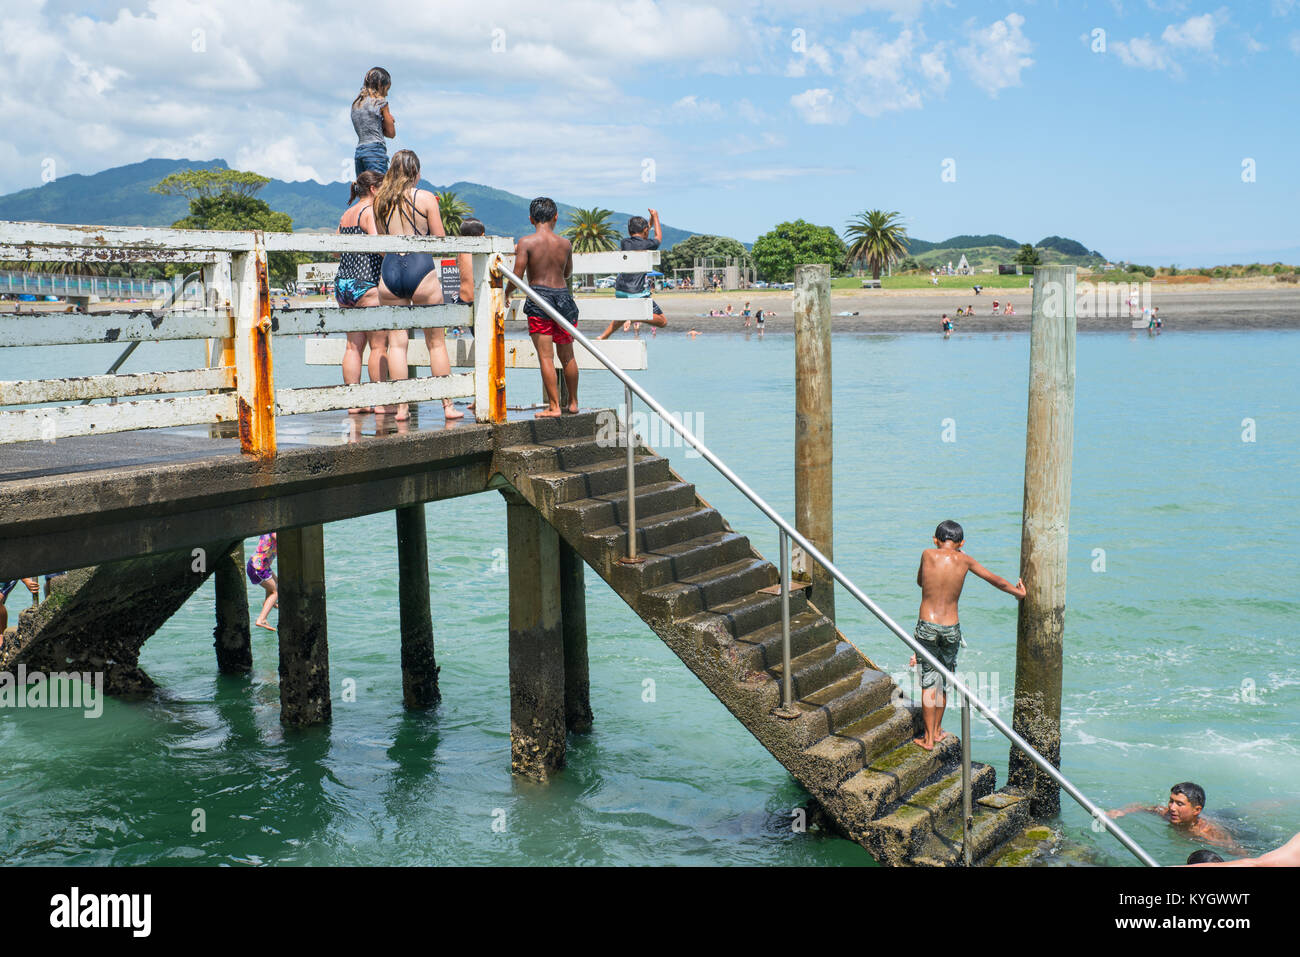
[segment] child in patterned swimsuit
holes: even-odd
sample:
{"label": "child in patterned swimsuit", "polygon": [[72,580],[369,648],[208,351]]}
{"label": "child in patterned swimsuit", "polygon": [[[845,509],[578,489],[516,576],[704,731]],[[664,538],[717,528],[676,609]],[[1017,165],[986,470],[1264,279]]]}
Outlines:
{"label": "child in patterned swimsuit", "polygon": [[275,559],[277,550],[276,533],[272,533],[261,535],[253,556],[246,562],[246,571],[251,582],[262,586],[267,594],[260,613],[254,624],[271,631],[277,630],[267,622],[267,617],[278,601],[278,584],[271,565]]}

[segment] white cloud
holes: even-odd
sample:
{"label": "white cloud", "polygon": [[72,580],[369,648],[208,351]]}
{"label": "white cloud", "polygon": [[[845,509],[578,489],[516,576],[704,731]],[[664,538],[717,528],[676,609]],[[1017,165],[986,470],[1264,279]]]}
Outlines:
{"label": "white cloud", "polygon": [[790,98],[790,102],[800,116],[809,124],[828,124],[836,121],[837,114],[840,112],[836,107],[834,94],[828,89],[818,88],[807,90]]}
{"label": "white cloud", "polygon": [[[1218,27],[1226,22],[1227,14],[1222,9],[1213,14],[1208,13],[1190,17],[1181,23],[1167,25],[1162,33],[1160,42],[1152,40],[1149,35],[1113,43],[1112,47],[1126,66],[1152,71],[1164,71],[1175,77],[1183,76],[1183,69],[1179,61],[1183,53],[1211,60],[1215,59],[1214,46]],[[1248,36],[1245,41],[1250,52],[1257,52],[1265,48]]]}
{"label": "white cloud", "polygon": [[1207,13],[1202,15],[1191,17],[1182,24],[1169,24],[1162,34],[1162,39],[1171,46],[1185,48],[1204,53],[1213,52],[1216,29],[1215,16]]}
{"label": "white cloud", "polygon": [[723,110],[721,104],[715,101],[692,94],[680,98],[672,104],[669,111],[671,116],[681,119],[706,119],[715,120],[723,117]]}
{"label": "white cloud", "polygon": [[1288,45],[1292,52],[1300,56],[1300,32],[1290,34]]}
{"label": "white cloud", "polygon": [[982,29],[971,30],[968,44],[957,51],[956,58],[968,72],[976,85],[995,98],[1001,89],[1020,85],[1022,70],[1032,67],[1034,60],[1027,55],[1032,49],[1032,44],[1022,31],[1026,19],[1018,13],[1012,13]]}
{"label": "white cloud", "polygon": [[1111,46],[1125,65],[1147,70],[1176,70],[1176,64],[1167,56],[1163,47],[1147,37],[1133,38],[1128,41],[1116,41]]}
{"label": "white cloud", "polygon": [[1257,41],[1251,36],[1248,35],[1243,39],[1248,52],[1253,54],[1267,50],[1267,46]]}

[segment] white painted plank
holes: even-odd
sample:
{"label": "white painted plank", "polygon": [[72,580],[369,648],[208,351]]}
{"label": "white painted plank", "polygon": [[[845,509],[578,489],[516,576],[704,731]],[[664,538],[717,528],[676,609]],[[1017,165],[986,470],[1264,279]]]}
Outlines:
{"label": "white painted plank", "polygon": [[24,380],[0,382],[0,406],[19,405],[113,397],[186,392],[235,388],[235,372],[234,368],[211,368],[162,372],[93,376],[43,380]]}
{"label": "white painted plank", "polygon": [[[645,340],[621,338],[602,341],[599,346],[602,352],[622,370],[635,371],[648,369],[648,352]],[[346,344],[342,338],[312,338],[305,341],[306,364],[317,366],[340,366]],[[529,339],[506,338],[506,368],[538,369],[536,353]],[[446,341],[452,368],[475,368],[476,351],[474,339],[447,337]],[[429,357],[422,337],[411,341],[408,350],[408,363],[420,367],[429,367]],[[579,344],[575,349],[575,357],[581,370],[604,370],[604,366]]]}
{"label": "white painted plank", "polygon": [[36,262],[131,263],[210,263],[230,254],[212,250],[161,249],[155,248],[82,246],[66,245],[17,245],[0,243],[0,260],[9,261]]}
{"label": "white painted plank", "polygon": [[112,405],[106,404],[77,405],[38,409],[0,412],[0,444],[27,441],[55,441],[73,436],[107,434],[132,430],[215,423],[236,420],[236,399],[233,393],[146,400]]}
{"label": "white painted plank", "polygon": [[[577,298],[580,323],[599,322],[602,328],[594,333],[598,335],[603,329],[604,324],[613,321],[646,321],[652,316],[652,302],[651,298],[633,299],[601,298]],[[586,334],[590,332],[591,326],[584,327],[578,326]]]}
{"label": "white painted plank", "polygon": [[642,251],[613,251],[594,253],[574,253],[573,258],[573,273],[578,274],[627,272],[631,273],[651,271],[660,261],[660,252],[656,250],[644,250]]}
{"label": "white painted plank", "polygon": [[426,377],[388,382],[277,390],[276,407],[278,416],[367,406],[439,400],[445,398],[470,397],[474,395],[474,376],[468,372],[442,377]]}
{"label": "white painted plank", "polygon": [[486,236],[482,237],[390,235],[347,235],[316,233],[268,233],[263,234],[266,251],[386,253],[384,252],[427,252],[437,256],[451,257],[457,253],[487,253],[513,251],[513,244],[505,237]]}
{"label": "white painted plank", "polygon": [[461,304],[434,306],[383,306],[356,308],[318,307],[273,310],[272,317],[274,335],[304,335],[322,332],[343,332],[460,326],[468,327],[472,321],[472,310],[470,306]]}
{"label": "white painted plank", "polygon": [[253,231],[189,230],[163,227],[107,226],[52,224],[35,222],[0,221],[0,244],[106,247],[130,247],[161,250],[168,249],[246,251],[253,247]]}
{"label": "white painted plank", "polygon": [[91,313],[87,314],[59,312],[17,315],[0,313],[0,347],[4,347],[215,338],[225,338],[233,335],[233,324],[229,315],[223,310],[180,310],[161,312],[158,317],[148,310],[126,312]]}

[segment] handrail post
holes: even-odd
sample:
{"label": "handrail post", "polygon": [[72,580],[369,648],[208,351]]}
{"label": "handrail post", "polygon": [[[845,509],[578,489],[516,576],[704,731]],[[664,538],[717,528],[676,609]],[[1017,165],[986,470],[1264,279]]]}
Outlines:
{"label": "handrail post", "polygon": [[964,863],[966,867],[971,867],[973,850],[970,835],[973,819],[972,814],[971,765],[971,751],[970,736],[971,732],[969,696],[960,692],[962,700],[961,722],[962,759],[961,763],[962,783],[962,808],[963,836],[962,847]]}
{"label": "handrail post", "polygon": [[637,555],[636,533],[635,438],[632,428],[632,410],[633,394],[631,388],[625,385],[625,410],[624,437],[627,450],[626,466],[628,505],[628,534],[627,555],[619,560],[620,564],[631,565],[644,563],[644,559]]}
{"label": "handrail post", "polygon": [[507,420],[504,367],[504,299],[503,276],[499,255],[472,254],[472,262],[476,286],[474,303],[475,375],[475,413],[477,421],[503,425]]}
{"label": "handrail post", "polygon": [[271,340],[270,297],[267,260],[261,231],[254,233],[253,249],[234,257],[232,290],[236,295],[235,359],[238,395],[237,400],[238,424],[241,452],[262,457],[273,457],[276,453],[275,404]]}
{"label": "handrail post", "polygon": [[798,717],[800,713],[793,705],[793,697],[791,667],[789,590],[790,582],[790,554],[789,537],[784,529],[779,529],[779,552],[780,580],[783,679],[782,684],[782,704],[773,712],[778,718],[791,719]]}

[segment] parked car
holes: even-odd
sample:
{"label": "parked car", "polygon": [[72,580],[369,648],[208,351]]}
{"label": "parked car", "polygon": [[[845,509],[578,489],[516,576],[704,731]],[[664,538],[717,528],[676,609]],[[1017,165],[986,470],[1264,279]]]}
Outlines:
{"label": "parked car", "polygon": [[616,277],[611,275],[597,279],[594,286],[598,289],[609,288],[613,288],[616,281]]}

